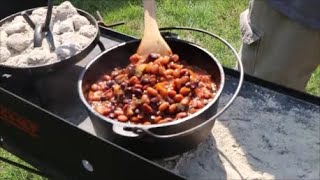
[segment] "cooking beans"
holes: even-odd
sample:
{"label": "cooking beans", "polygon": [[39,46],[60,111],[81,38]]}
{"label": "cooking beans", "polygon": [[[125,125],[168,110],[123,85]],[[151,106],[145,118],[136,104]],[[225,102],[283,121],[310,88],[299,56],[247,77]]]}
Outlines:
{"label": "cooking beans", "polygon": [[162,103],[159,107],[159,111],[163,111],[162,112],[169,108],[169,105],[171,105],[167,102]]}
{"label": "cooking beans", "polygon": [[176,94],[178,95],[174,95],[176,96],[174,98],[175,102],[180,102],[183,98],[184,97],[180,94]]}
{"label": "cooking beans", "polygon": [[102,115],[121,122],[128,122],[136,124],[144,124],[144,125],[168,123],[175,120],[187,117],[187,116],[196,112],[202,108],[214,97],[217,90],[217,86],[206,72],[195,67],[189,66],[180,60],[178,55],[166,56],[161,56],[158,54],[152,53],[145,59],[139,55],[135,54],[130,57],[130,65],[123,69],[117,68],[109,74],[105,74],[95,82],[89,85],[89,90],[87,98],[94,110]]}
{"label": "cooking beans", "polygon": [[177,104],[172,104],[171,106],[170,104],[169,111],[171,113],[175,113],[177,110]]}
{"label": "cooking beans", "polygon": [[120,115],[120,117],[119,115],[117,119],[122,122],[124,122],[128,121],[128,117],[124,115]]}
{"label": "cooking beans", "polygon": [[190,89],[186,87],[182,87],[179,92],[181,95],[186,96],[190,93],[191,90]]}
{"label": "cooking beans", "polygon": [[183,105],[187,106],[187,104],[188,106],[190,101],[188,97],[186,97],[182,99],[180,103]]}
{"label": "cooking beans", "polygon": [[157,96],[158,95],[158,91],[155,89],[151,87],[148,87],[147,90],[148,95],[155,96]]}
{"label": "cooking beans", "polygon": [[179,60],[179,56],[177,54],[173,54],[175,55],[171,56],[171,58],[173,61],[174,62],[178,62]]}
{"label": "cooking beans", "polygon": [[176,91],[171,89],[168,91],[168,96],[172,97],[171,98],[175,97],[176,93]]}
{"label": "cooking beans", "polygon": [[178,119],[179,119],[183,118],[187,116],[187,113],[185,112],[181,112],[177,114],[176,117]]}

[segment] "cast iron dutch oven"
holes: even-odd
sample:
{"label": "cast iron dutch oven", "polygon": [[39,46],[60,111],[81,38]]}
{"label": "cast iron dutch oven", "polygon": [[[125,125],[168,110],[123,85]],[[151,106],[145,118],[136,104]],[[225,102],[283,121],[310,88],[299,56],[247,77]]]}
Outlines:
{"label": "cast iron dutch oven", "polygon": [[[171,38],[166,40],[173,52],[179,55],[181,59],[185,60],[191,65],[195,65],[207,71],[212,76],[213,80],[219,84],[219,88],[215,98],[200,111],[185,118],[165,124],[149,125],[136,125],[119,122],[103,116],[94,111],[86,99],[90,85],[96,81],[102,74],[109,73],[117,67],[125,68],[129,63],[129,57],[136,52],[140,42],[140,40],[124,43],[105,51],[95,58],[83,71],[79,79],[78,86],[78,91],[81,99],[89,113],[95,132],[99,136],[126,148],[142,156],[154,159],[174,156],[187,151],[195,147],[206,139],[211,132],[216,118],[230,105],[237,95],[241,87],[243,75],[243,72],[241,76],[238,88],[233,97],[225,107],[217,114],[218,102],[224,86],[225,80],[225,75],[222,67],[218,60],[210,53],[206,50],[197,45],[179,39]],[[241,69],[242,64],[240,60]]]}
{"label": "cast iron dutch oven", "polygon": [[[83,16],[87,18],[92,25],[97,29],[97,31],[94,37],[89,44],[78,53],[73,56],[70,57],[55,63],[46,65],[41,65],[29,67],[21,67],[11,66],[1,65],[0,63],[0,73],[5,73],[14,75],[19,76],[32,76],[41,75],[58,70],[59,70],[70,65],[72,65],[76,63],[86,57],[94,48],[97,44],[99,40],[100,34],[99,27],[97,22],[93,16],[87,12],[79,9],[77,9],[78,13]],[[22,12],[27,12],[25,13],[29,15],[31,14],[33,10],[37,9],[38,8],[33,8],[20,12],[16,13],[5,18],[0,21],[0,25],[1,27],[4,23],[12,21],[16,16],[22,15]],[[42,8],[46,8],[48,7],[44,7]]]}

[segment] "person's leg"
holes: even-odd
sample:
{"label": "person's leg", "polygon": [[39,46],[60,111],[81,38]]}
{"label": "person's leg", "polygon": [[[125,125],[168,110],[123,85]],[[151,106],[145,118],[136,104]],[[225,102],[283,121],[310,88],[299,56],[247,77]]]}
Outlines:
{"label": "person's leg", "polygon": [[[320,30],[317,31],[304,26],[289,19],[285,16],[272,9],[264,0],[256,0],[251,2],[249,10],[247,14],[247,21],[251,29],[259,38],[253,39],[255,41],[250,42],[246,42],[244,37],[242,48],[240,52],[244,64],[245,72],[263,79],[280,84],[295,89],[303,91],[306,84],[312,73],[320,63]],[[245,33],[242,34],[246,37]]]}

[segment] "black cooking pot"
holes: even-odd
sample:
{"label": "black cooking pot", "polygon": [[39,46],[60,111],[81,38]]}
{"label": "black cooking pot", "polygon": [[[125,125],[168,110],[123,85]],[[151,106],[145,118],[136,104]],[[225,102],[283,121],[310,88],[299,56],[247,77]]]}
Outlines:
{"label": "black cooking pot", "polygon": [[[173,52],[179,55],[181,59],[186,60],[188,64],[197,66],[207,71],[218,85],[218,90],[214,99],[209,102],[205,107],[196,113],[185,118],[164,124],[148,125],[137,125],[119,122],[101,115],[93,110],[86,99],[91,85],[104,74],[109,73],[117,67],[125,68],[129,63],[129,57],[136,52],[140,42],[139,40],[121,44],[105,51],[93,60],[83,71],[79,79],[78,86],[78,91],[81,99],[89,113],[90,118],[97,136],[104,138],[128,149],[136,153],[149,158],[159,158],[170,157],[187,151],[195,147],[206,139],[211,132],[216,118],[219,115],[228,107],[235,98],[240,90],[243,78],[243,72],[241,75],[239,85],[234,95],[224,108],[217,114],[218,103],[225,81],[225,77],[223,69],[219,62],[214,56],[204,49],[194,44],[184,41],[176,39],[166,39]],[[242,70],[242,64],[240,60],[240,67]]]}
{"label": "black cooking pot", "polygon": [[[98,24],[94,17],[90,14],[82,10],[78,9],[77,8],[78,13],[83,16],[87,18],[92,25],[97,29],[97,31],[94,37],[89,44],[78,53],[73,56],[52,64],[34,66],[30,67],[24,67],[8,66],[0,64],[0,73],[5,73],[14,75],[19,76],[33,76],[42,75],[47,73],[52,72],[57,70],[68,66],[74,64],[83,59],[92,51],[99,41],[100,33]],[[0,25],[1,27],[4,23],[12,21],[15,17],[21,15],[22,11],[17,13],[9,16],[5,18],[0,21]],[[38,8],[32,8],[34,9],[29,9],[25,11],[28,15],[31,15],[32,11]]]}

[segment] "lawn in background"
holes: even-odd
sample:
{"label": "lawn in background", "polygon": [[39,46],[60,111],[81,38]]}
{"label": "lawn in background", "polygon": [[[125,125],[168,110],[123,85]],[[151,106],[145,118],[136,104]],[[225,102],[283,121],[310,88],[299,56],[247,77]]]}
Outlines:
{"label": "lawn in background", "polygon": [[[157,16],[159,27],[179,26],[183,26],[203,29],[214,33],[224,38],[233,45],[236,49],[240,49],[241,41],[239,27],[239,14],[246,9],[248,1],[244,0],[157,0]],[[142,0],[70,0],[76,7],[87,11],[94,15],[96,10],[99,10],[107,24],[109,24],[121,21],[126,21],[125,25],[114,28],[117,31],[138,37],[142,37],[143,21],[143,17]],[[233,67],[235,62],[231,53],[226,47],[215,40],[201,34],[187,32],[183,33],[179,32],[180,37],[201,45],[213,53],[226,67]],[[0,162],[0,179],[17,180],[22,180],[26,179],[34,180],[43,179],[39,177]],[[308,92],[315,95],[320,96],[320,67],[313,73],[307,88]],[[0,156],[8,158],[15,161],[23,162],[17,158],[0,149]],[[63,1],[53,1],[57,4]]]}

